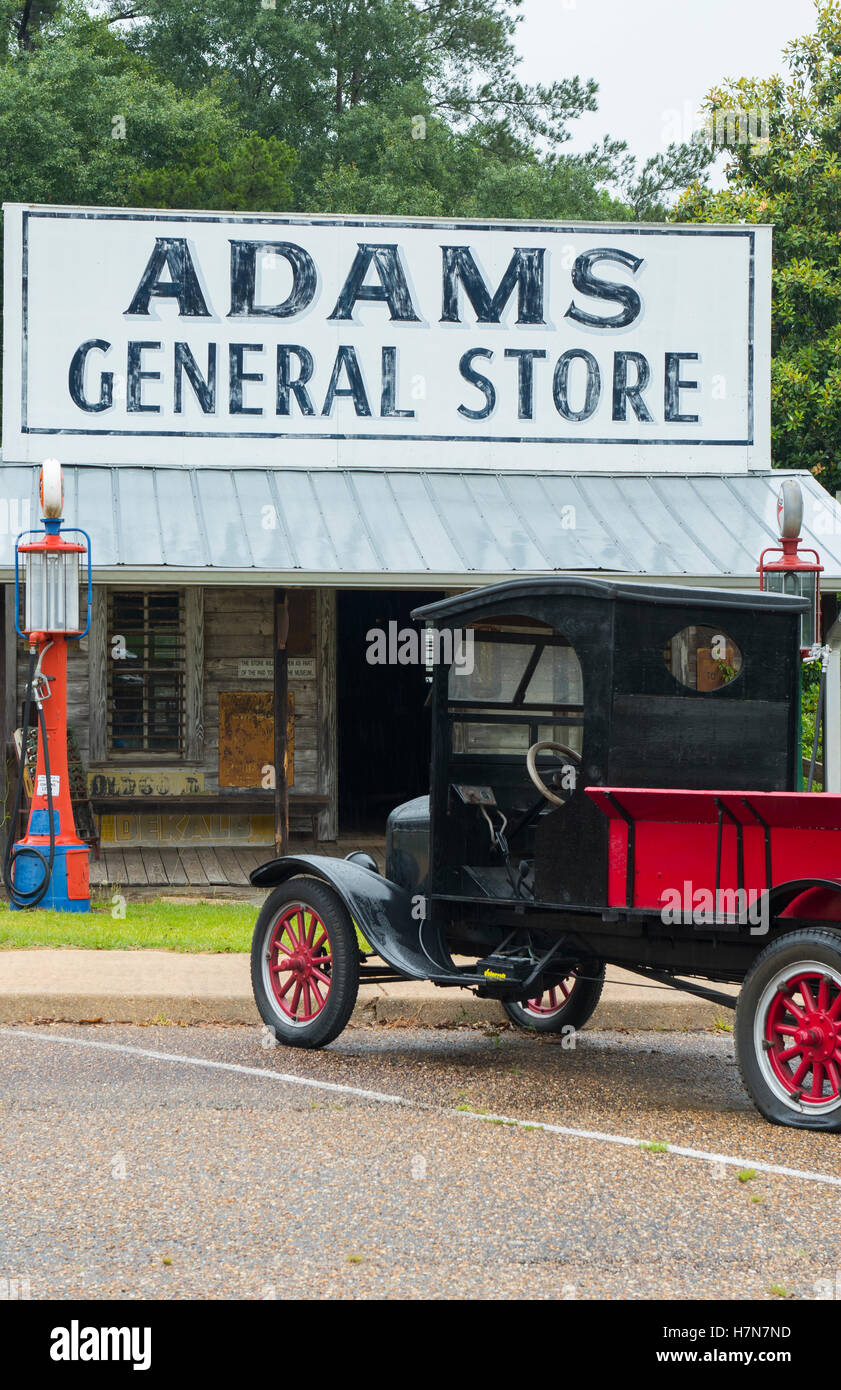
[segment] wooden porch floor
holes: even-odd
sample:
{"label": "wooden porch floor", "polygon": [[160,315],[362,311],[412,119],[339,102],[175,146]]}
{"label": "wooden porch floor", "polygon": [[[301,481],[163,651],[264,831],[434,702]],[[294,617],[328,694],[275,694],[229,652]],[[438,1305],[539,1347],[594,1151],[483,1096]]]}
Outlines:
{"label": "wooden porch floor", "polygon": [[[251,889],[249,875],[252,870],[273,857],[272,846],[242,848],[215,845],[182,847],[101,847],[99,859],[90,853],[90,881],[92,889],[122,885],[134,887],[213,890],[218,889]],[[355,849],[364,849],[373,855],[380,867],[384,868],[384,840],[361,838],[319,843],[295,839],[289,848],[292,854],[314,853],[341,858]]]}

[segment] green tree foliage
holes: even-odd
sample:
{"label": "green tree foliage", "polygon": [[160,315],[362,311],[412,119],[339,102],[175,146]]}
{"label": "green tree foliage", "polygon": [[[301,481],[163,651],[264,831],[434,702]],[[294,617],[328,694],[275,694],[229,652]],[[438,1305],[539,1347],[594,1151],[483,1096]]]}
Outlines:
{"label": "green tree foliage", "polygon": [[[821,660],[803,662],[801,669],[801,755],[807,762],[811,760],[814,744],[821,671]],[[820,764],[823,754],[823,736],[819,737],[817,760]]]}
{"label": "green tree foliage", "polygon": [[841,126],[841,6],[837,0],[819,0],[816,32],[791,43],[783,53],[788,72],[765,80],[739,79],[711,92],[707,105],[715,136],[728,145],[727,188],[717,193],[693,184],[679,202],[673,215],[681,220],[774,223],[772,409],[773,456],[776,466],[809,468],[830,491],[841,486]]}
{"label": "green tree foliage", "polygon": [[685,190],[690,184],[698,184],[714,157],[714,152],[702,133],[698,133],[687,143],[672,143],[662,152],[648,158],[638,171],[637,160],[632,156],[627,156],[620,162],[616,179],[621,195],[632,211],[634,220],[643,221],[660,220],[664,215],[666,200],[672,192]]}
{"label": "green tree foliage", "polygon": [[498,148],[498,133],[475,127],[469,132],[458,131],[438,116],[419,114],[420,99],[409,91],[386,108],[359,106],[344,115],[334,146],[310,192],[301,198],[301,206],[317,211],[345,213],[378,213],[396,215],[528,218],[577,218],[626,220],[631,214],[626,205],[609,195],[599,183],[599,174],[585,158],[539,156],[527,149]]}
{"label": "green tree foliage", "polygon": [[596,84],[576,77],[531,87],[517,80],[514,35],[521,0],[275,0],[275,6],[243,5],[241,0],[137,0],[130,13],[142,19],[126,29],[126,41],[187,90],[198,90],[212,81],[219,84],[248,127],[264,135],[279,135],[299,149],[330,138],[344,113],[362,105],[387,107],[394,93],[411,86],[425,93],[422,111],[433,111],[453,124],[498,127],[512,137],[543,138],[557,144],[568,138],[568,122],[586,110],[596,110]]}
{"label": "green tree foliage", "polygon": [[638,172],[623,143],[607,139],[584,156],[565,152],[571,125],[583,112],[597,109],[595,82],[574,76],[537,86],[520,82],[514,41],[522,0],[251,0],[12,0],[0,0],[0,197],[10,200],[256,209],[516,217],[657,218],[665,215],[665,199],[702,168],[697,149],[676,145]]}
{"label": "green tree foliage", "polygon": [[233,211],[281,210],[293,206],[291,178],[298,158],[285,142],[274,137],[267,139],[249,133],[238,141],[229,157],[223,157],[218,146],[210,143],[192,148],[186,162],[140,173],[131,183],[131,201],[138,206],[218,209]]}
{"label": "green tree foliage", "polygon": [[[469,215],[663,218],[667,197],[699,174],[710,157],[700,144],[674,146],[647,162],[639,173],[623,142],[606,140],[584,157],[565,154],[571,124],[584,112],[596,110],[597,84],[578,76],[530,86],[518,80],[514,39],[522,0],[287,0],[244,8],[240,0],[134,0],[132,25],[125,25],[126,42],[186,92],[199,92],[211,84],[245,127],[267,138],[280,137],[299,153],[292,189],[297,208],[329,211],[444,213]],[[622,187],[621,198],[605,192],[611,184]]]}
{"label": "green tree foliage", "polygon": [[0,68],[0,194],[3,200],[93,204],[129,202],[137,178],[151,169],[188,164],[192,152],[211,149],[229,158],[242,137],[236,122],[210,89],[187,96],[153,72],[101,23],[63,16],[55,27],[32,38],[33,50],[13,58]]}
{"label": "green tree foliage", "polygon": [[61,0],[0,0],[0,53],[6,56],[31,50],[37,37],[55,16]]}

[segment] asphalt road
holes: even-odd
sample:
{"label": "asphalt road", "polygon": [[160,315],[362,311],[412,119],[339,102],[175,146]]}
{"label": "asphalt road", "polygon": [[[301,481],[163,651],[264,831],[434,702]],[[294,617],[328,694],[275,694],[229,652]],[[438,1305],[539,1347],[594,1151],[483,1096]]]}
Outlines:
{"label": "asphalt road", "polygon": [[[841,1138],[768,1127],[755,1113],[739,1082],[728,1034],[583,1034],[572,1051],[558,1040],[473,1030],[350,1029],[324,1053],[264,1048],[260,1032],[246,1027],[53,1027],[0,1028],[0,1274],[33,1298],[510,1298],[816,1298],[841,1276]],[[694,1149],[701,1156],[681,1156],[662,1144]]]}

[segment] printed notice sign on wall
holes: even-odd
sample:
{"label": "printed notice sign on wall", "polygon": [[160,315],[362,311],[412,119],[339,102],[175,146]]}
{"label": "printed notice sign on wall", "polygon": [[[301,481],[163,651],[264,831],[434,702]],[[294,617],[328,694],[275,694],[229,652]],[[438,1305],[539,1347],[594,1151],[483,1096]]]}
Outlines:
{"label": "printed notice sign on wall", "polygon": [[274,668],[272,658],[243,658],[238,660],[237,669],[237,675],[239,679],[268,680],[273,680]]}

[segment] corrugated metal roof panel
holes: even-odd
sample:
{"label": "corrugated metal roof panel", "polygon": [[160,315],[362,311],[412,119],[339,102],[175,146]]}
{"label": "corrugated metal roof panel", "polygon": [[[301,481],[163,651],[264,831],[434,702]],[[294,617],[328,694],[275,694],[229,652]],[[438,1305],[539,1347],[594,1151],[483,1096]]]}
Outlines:
{"label": "corrugated metal roof panel", "polygon": [[[797,477],[803,486],[804,502],[803,545],[817,549],[828,574],[841,575],[841,507],[811,473],[788,473],[784,475]],[[757,475],[755,488],[743,486],[748,479],[737,476],[728,479],[728,485],[744,510],[756,519],[757,534],[765,535],[764,545],[775,545],[778,534],[776,516],[777,495],[780,477],[780,470]]]}
{"label": "corrugated metal roof panel", "polygon": [[[248,569],[253,567],[253,558],[238,500],[231,470],[196,470],[195,476],[197,524],[206,537],[207,565],[224,569]],[[172,554],[169,563],[176,564],[177,548]]]}
{"label": "corrugated metal roof panel", "polygon": [[156,486],[155,490],[163,552],[166,557],[177,549],[183,557],[183,563],[192,566],[205,566],[210,558],[203,536],[192,487],[192,478],[185,470],[163,469],[156,473]]}
{"label": "corrugated metal roof panel", "polygon": [[[64,469],[66,501],[65,511],[70,522],[84,526],[91,538],[92,552],[100,565],[114,566],[120,563],[120,551],[115,523],[117,500],[114,491],[112,469]],[[37,470],[32,470],[33,476],[37,482]],[[33,516],[37,518],[37,511],[33,511]]]}
{"label": "corrugated metal roof panel", "polygon": [[[164,571],[290,575],[327,582],[358,576],[370,584],[382,577],[481,581],[485,576],[570,571],[755,583],[759,551],[776,540],[776,494],[785,470],[736,475],[504,472],[302,469],[184,469],[176,467],[90,467],[65,467],[66,518],[91,532],[96,566],[101,570]],[[820,551],[827,585],[841,587],[841,508],[810,473],[798,473],[805,496],[804,542]],[[10,571],[15,533],[37,522],[37,468],[0,464],[0,569]]]}
{"label": "corrugated metal roof panel", "polygon": [[390,571],[396,568],[415,568],[420,572],[426,571],[428,565],[420,546],[415,529],[400,506],[388,476],[380,473],[357,473],[350,482],[355,498],[355,504],[362,514],[369,518],[369,528],[374,521],[377,527],[376,542],[377,550],[383,569]]}
{"label": "corrugated metal roof panel", "polygon": [[385,529],[379,514],[369,515],[361,508],[353,492],[351,475],[344,471],[326,470],[308,475],[319,512],[323,518],[342,571],[367,573],[384,571],[388,568],[377,548],[377,539]]}
{"label": "corrugated metal roof panel", "polygon": [[[156,567],[169,562],[164,552],[157,492],[158,473],[165,470],[122,467],[110,470],[117,499],[116,513],[118,553],[121,558],[131,553],[133,566]],[[189,529],[191,519],[183,518],[183,525]],[[77,524],[84,525],[80,518]]]}
{"label": "corrugated metal roof panel", "polygon": [[344,568],[341,557],[335,546],[318,498],[309,474],[305,471],[275,470],[273,475],[279,510],[297,555],[297,567],[300,573],[340,573]]}
{"label": "corrugated metal roof panel", "polygon": [[[405,473],[395,469],[384,476],[423,562],[418,564],[418,571],[443,574],[462,572],[464,568],[463,556],[456,547],[445,520],[432,505],[425,474]],[[413,552],[407,547],[407,558]]]}

